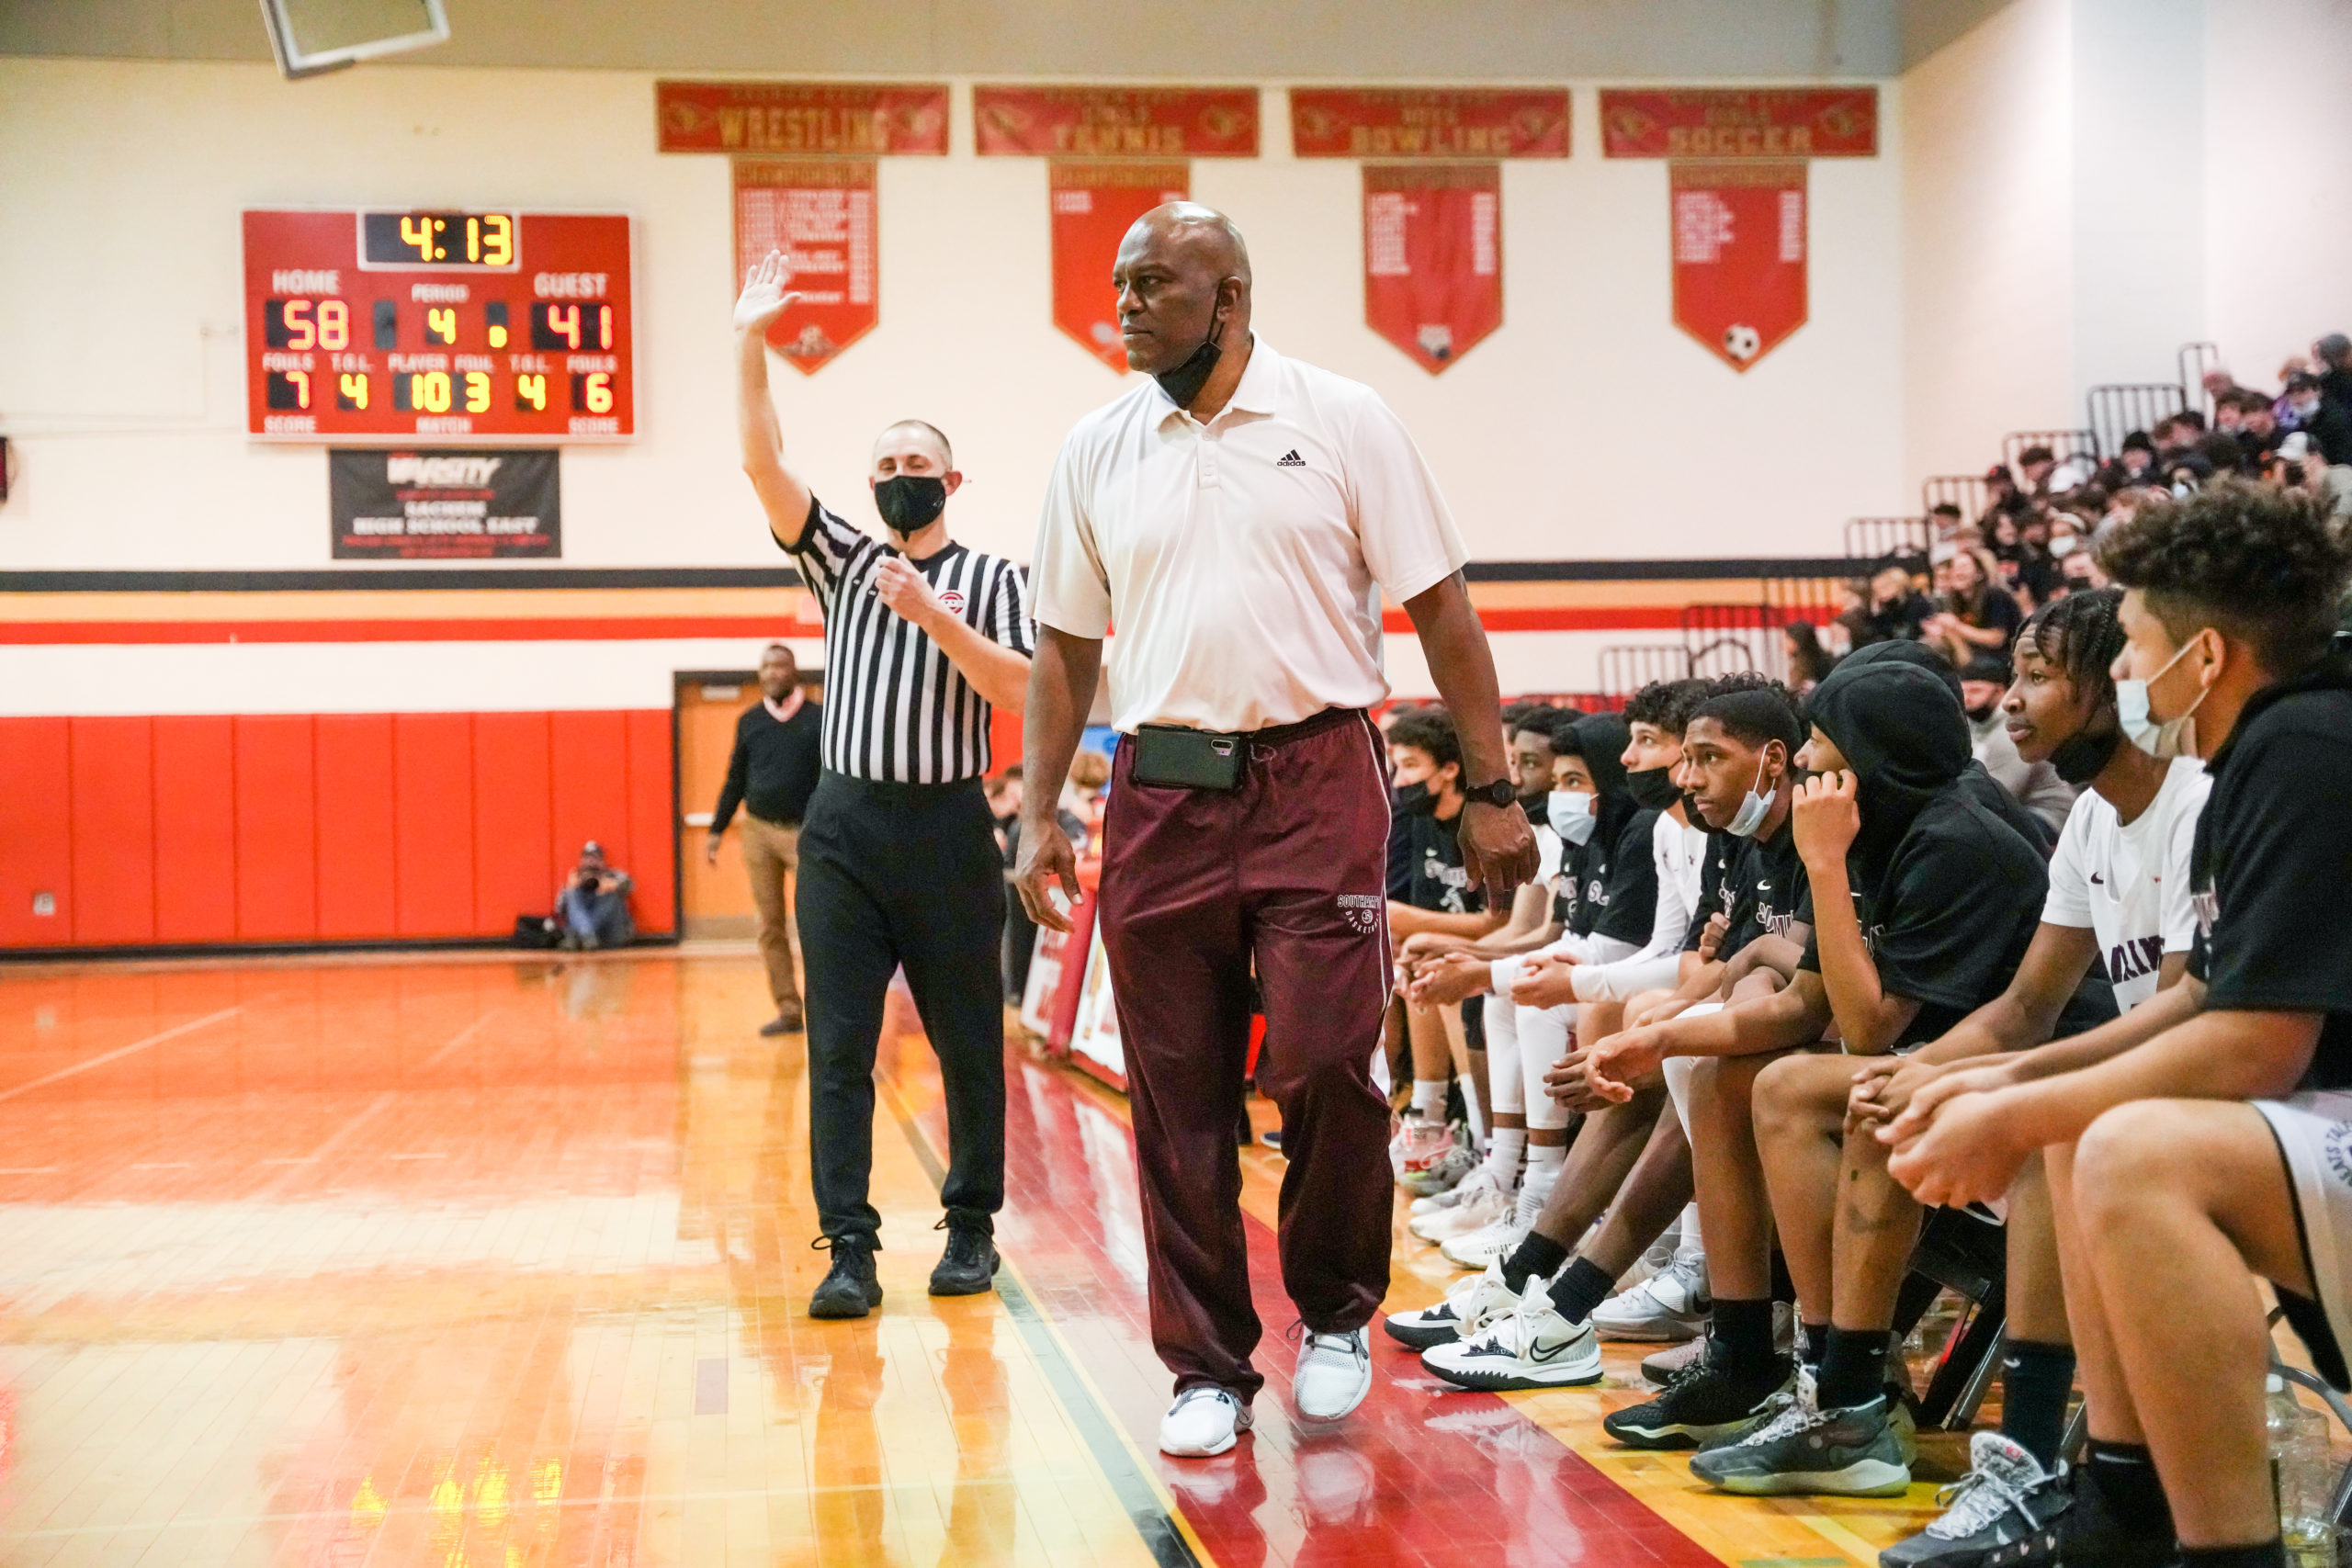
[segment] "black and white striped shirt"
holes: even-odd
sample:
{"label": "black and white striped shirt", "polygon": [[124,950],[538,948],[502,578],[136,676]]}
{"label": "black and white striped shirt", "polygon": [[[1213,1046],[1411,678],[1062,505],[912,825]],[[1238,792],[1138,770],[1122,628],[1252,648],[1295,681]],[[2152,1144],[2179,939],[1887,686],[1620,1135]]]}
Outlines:
{"label": "black and white striped shirt", "polygon": [[[826,650],[822,756],[825,768],[856,779],[940,784],[983,775],[990,768],[989,705],[926,633],[889,610],[879,598],[875,581],[883,562],[901,553],[861,532],[813,499],[799,543],[788,547],[823,610]],[[1027,657],[1033,651],[1024,577],[1014,562],[954,544],[921,561],[911,561],[946,607],[992,641]]]}

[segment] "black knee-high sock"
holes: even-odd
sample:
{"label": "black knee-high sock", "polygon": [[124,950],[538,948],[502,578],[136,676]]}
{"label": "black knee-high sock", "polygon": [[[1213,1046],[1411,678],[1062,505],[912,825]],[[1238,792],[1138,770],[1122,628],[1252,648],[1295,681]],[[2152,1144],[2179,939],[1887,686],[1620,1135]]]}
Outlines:
{"label": "black knee-high sock", "polygon": [[1823,1411],[1861,1405],[1879,1396],[1884,1384],[1884,1366],[1892,1335],[1890,1330],[1848,1330],[1833,1326],[1829,1329],[1816,1383],[1816,1403]]}
{"label": "black knee-high sock", "polygon": [[1724,1371],[1744,1376],[1758,1376],[1770,1372],[1775,1365],[1771,1333],[1772,1305],[1771,1301],[1730,1299],[1719,1296],[1713,1300],[1711,1362]]}
{"label": "black knee-high sock", "polygon": [[2168,1499],[2148,1448],[2144,1445],[2112,1443],[2093,1438],[2089,1443],[2086,1468],[2090,1484],[2099,1488],[2106,1515],[2127,1535],[2134,1539],[2173,1539],[2175,1532]]}
{"label": "black knee-high sock", "polygon": [[2013,1339],[2007,1347],[2003,1368],[2002,1433],[2034,1456],[2047,1472],[2055,1473],[2075,1367],[2075,1354],[2071,1345]]}
{"label": "black knee-high sock", "polygon": [[1806,1323],[1800,1320],[1797,1342],[1797,1354],[1802,1364],[1818,1371],[1826,1351],[1829,1328],[1827,1324]]}

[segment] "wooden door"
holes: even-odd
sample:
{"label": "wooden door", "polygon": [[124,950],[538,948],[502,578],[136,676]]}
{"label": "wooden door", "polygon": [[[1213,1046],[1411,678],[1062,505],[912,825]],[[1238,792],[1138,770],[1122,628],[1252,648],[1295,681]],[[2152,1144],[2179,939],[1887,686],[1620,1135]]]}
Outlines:
{"label": "wooden door", "polygon": [[674,690],[680,797],[679,863],[683,870],[682,908],[684,938],[749,937],[755,932],[756,913],[740,856],[741,810],[726,833],[716,867],[705,863],[705,843],[731,755],[739,716],[762,699],[754,671],[698,672],[679,677]]}

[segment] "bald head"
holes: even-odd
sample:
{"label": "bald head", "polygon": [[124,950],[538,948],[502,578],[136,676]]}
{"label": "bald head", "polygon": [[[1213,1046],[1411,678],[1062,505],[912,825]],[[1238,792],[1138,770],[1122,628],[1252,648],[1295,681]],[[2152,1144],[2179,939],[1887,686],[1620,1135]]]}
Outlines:
{"label": "bald head", "polygon": [[1123,340],[1130,367],[1155,375],[1185,362],[1215,331],[1222,343],[1246,337],[1250,319],[1251,278],[1247,247],[1237,227],[1224,214],[1198,203],[1181,201],[1161,205],[1138,219],[1123,239],[1113,269]]}

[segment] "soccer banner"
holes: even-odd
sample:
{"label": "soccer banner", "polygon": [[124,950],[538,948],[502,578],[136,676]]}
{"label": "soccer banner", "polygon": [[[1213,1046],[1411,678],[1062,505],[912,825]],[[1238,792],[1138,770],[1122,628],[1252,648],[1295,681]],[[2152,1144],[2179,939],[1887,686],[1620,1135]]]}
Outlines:
{"label": "soccer banner", "polygon": [[803,161],[738,158],[733,161],[736,281],[771,249],[782,250],[793,273],[788,288],[802,296],[770,330],[767,340],[788,362],[811,375],[876,324],[878,318],[876,240],[876,161],[870,158]]}
{"label": "soccer banner", "polygon": [[1600,96],[1603,154],[1607,158],[1747,158],[1870,157],[1877,155],[1878,97],[1875,86],[1791,89],[1604,89]]}
{"label": "soccer banner", "polygon": [[1171,159],[1207,156],[1256,157],[1259,152],[1259,91],[1255,88],[1213,88],[983,85],[974,87],[976,149],[980,155],[1044,155],[1059,157]]}
{"label": "soccer banner", "polygon": [[1676,324],[1736,370],[1744,372],[1805,322],[1808,314],[1807,249],[1807,164],[1675,161],[1670,166],[1673,301]]}
{"label": "soccer banner", "polygon": [[1127,367],[1117,322],[1112,271],[1119,242],[1138,217],[1162,203],[1187,198],[1190,171],[1187,164],[1136,164],[1055,160],[1049,164],[1053,310],[1056,325],[1111,367],[1123,373]]}
{"label": "soccer banner", "polygon": [[1566,158],[1569,152],[1568,89],[1293,88],[1289,91],[1294,152],[1298,157],[1481,159],[1523,157]]}
{"label": "soccer banner", "polygon": [[1440,373],[1500,325],[1502,317],[1499,226],[1499,166],[1485,164],[1367,164],[1363,167],[1366,323],[1432,374]]}

